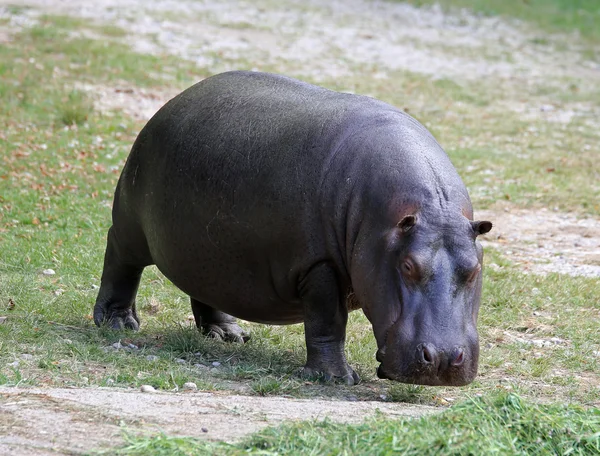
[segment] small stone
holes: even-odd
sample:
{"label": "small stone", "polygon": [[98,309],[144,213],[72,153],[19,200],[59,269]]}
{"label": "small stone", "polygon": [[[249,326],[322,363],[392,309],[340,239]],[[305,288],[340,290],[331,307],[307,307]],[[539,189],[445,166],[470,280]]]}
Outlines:
{"label": "small stone", "polygon": [[52,269],[44,269],[42,272],[43,275],[49,275],[47,276],[54,275],[57,273]]}
{"label": "small stone", "polygon": [[33,355],[29,354],[21,354],[21,359],[28,360],[29,360],[33,359]]}
{"label": "small stone", "polygon": [[197,363],[192,366],[198,369],[208,369],[208,365],[207,367],[206,365]]}
{"label": "small stone", "polygon": [[212,365],[213,367],[217,367],[221,366],[221,363],[217,361],[213,362],[212,361]]}
{"label": "small stone", "polygon": [[386,401],[388,399],[387,395],[383,394],[382,393],[379,397],[381,400]]}
{"label": "small stone", "polygon": [[176,361],[174,362],[181,364],[186,364],[186,360],[178,358],[174,360]]}
{"label": "small stone", "polygon": [[207,433],[208,432],[208,428],[204,427],[202,427],[201,430],[203,433]]}
{"label": "small stone", "polygon": [[156,391],[154,387],[150,385],[142,385],[140,389],[141,392],[145,393],[149,393],[154,392]]}
{"label": "small stone", "polygon": [[147,355],[146,358],[146,360],[153,362],[158,361],[159,359],[159,357],[155,355]]}
{"label": "small stone", "polygon": [[59,296],[63,294],[65,290],[58,288],[60,289],[55,290],[53,293],[54,295]]}
{"label": "small stone", "polygon": [[107,379],[106,382],[107,385],[111,385],[115,383],[116,382],[112,379]]}
{"label": "small stone", "polygon": [[17,360],[15,361],[6,365],[9,367],[15,367],[15,368],[19,366],[20,364],[21,363]]}
{"label": "small stone", "polygon": [[123,346],[120,342],[117,342],[112,344],[112,347],[116,349],[120,349],[124,347]]}
{"label": "small stone", "polygon": [[196,384],[193,382],[187,382],[183,384],[183,389],[186,390],[196,391],[198,389]]}
{"label": "small stone", "polygon": [[100,287],[98,285],[94,284],[92,284],[91,287],[93,290],[98,290]]}
{"label": "small stone", "polygon": [[63,342],[68,345],[72,344],[72,341],[69,339],[64,339]]}
{"label": "small stone", "polygon": [[130,343],[129,342],[128,347],[134,350],[137,350],[139,347],[134,344]]}
{"label": "small stone", "polygon": [[7,319],[7,317],[1,316],[0,317],[0,324],[6,323],[5,322]]}

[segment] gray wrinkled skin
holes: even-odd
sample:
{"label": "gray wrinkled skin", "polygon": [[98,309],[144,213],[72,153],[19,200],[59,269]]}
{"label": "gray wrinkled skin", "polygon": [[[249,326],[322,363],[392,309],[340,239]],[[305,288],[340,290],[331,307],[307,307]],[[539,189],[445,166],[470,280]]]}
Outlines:
{"label": "gray wrinkled skin", "polygon": [[472,222],[472,208],[467,191],[443,150],[423,126],[397,108],[367,97],[334,92],[280,76],[254,72],[227,72],[201,81],[166,104],[144,127],[133,147],[114,194],[113,225],[109,231],[101,286],[94,310],[94,322],[116,328],[139,328],[135,297],[143,267],[152,264],[189,296],[198,328],[216,338],[241,342],[249,339],[233,317],[269,324],[305,323],[307,361],[302,374],[354,384],[360,380],[345,360],[344,345],[348,311],[361,307],[373,325],[378,347],[379,376],[404,382],[437,385],[462,385],[472,381],[477,372],[478,346],[476,323],[480,299],[482,251],[475,236],[490,230],[490,222]]}

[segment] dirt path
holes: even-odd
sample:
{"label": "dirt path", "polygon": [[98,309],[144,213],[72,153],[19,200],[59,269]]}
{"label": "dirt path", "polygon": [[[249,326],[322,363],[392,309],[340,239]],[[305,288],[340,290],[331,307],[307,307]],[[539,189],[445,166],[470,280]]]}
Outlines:
{"label": "dirt path", "polygon": [[327,418],[334,421],[357,423],[380,412],[391,417],[412,417],[434,412],[437,408],[396,403],[307,400],[273,397],[232,396],[227,393],[166,393],[161,392],[149,393],[111,388],[31,389],[0,387],[0,454],[18,455],[67,453],[79,454],[92,449],[107,448],[123,442],[123,429],[135,433],[164,431],[170,435],[181,435],[230,441],[263,428],[286,421]]}

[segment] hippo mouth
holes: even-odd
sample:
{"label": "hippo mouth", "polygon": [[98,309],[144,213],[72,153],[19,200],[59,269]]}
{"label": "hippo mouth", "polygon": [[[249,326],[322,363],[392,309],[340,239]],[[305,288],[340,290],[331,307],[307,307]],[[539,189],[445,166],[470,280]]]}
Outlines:
{"label": "hippo mouth", "polygon": [[454,375],[447,373],[441,376],[437,375],[424,374],[420,375],[418,373],[415,375],[393,375],[386,372],[382,364],[377,369],[377,374],[378,378],[408,384],[430,386],[464,386],[471,383],[475,376]]}

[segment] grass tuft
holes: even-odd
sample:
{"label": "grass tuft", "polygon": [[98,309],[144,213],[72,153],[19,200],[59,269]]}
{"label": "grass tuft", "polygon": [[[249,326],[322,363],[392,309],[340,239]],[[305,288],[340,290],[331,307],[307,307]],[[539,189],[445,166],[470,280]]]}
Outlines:
{"label": "grass tuft", "polygon": [[82,125],[89,117],[93,110],[93,106],[86,95],[79,91],[74,90],[68,93],[68,95],[62,104],[58,107],[59,117],[62,122],[63,123],[68,126],[75,125]]}

